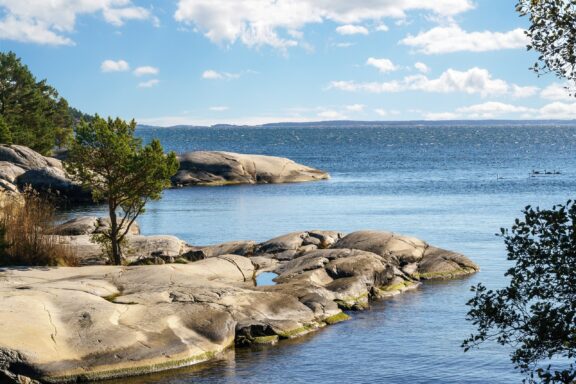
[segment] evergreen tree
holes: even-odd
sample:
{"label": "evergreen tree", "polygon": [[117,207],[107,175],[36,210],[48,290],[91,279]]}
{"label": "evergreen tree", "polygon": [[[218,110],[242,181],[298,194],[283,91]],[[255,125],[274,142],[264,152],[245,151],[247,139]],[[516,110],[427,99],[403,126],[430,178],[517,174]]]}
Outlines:
{"label": "evergreen tree", "polygon": [[131,226],[137,217],[144,212],[147,201],[160,199],[163,189],[170,185],[170,177],[178,170],[178,162],[174,153],[165,154],[158,140],[153,140],[150,144],[142,146],[142,140],[133,136],[137,123],[133,120],[129,123],[120,119],[102,119],[96,115],[93,121],[80,123],[76,128],[76,134],[70,146],[69,156],[65,164],[66,170],[86,187],[91,189],[94,200],[107,202],[111,223],[110,230],[96,238],[110,253],[111,262],[119,266],[122,262],[122,244]]}
{"label": "evergreen tree", "polygon": [[66,100],[60,97],[55,89],[47,84],[46,80],[37,81],[29,70],[13,52],[4,53],[0,52],[0,114],[4,119],[10,129],[13,143],[27,146],[44,154],[49,153],[54,146],[64,143],[71,134],[73,123]]}
{"label": "evergreen tree", "polygon": [[2,116],[0,114],[0,144],[12,144],[12,135],[10,129],[8,125],[4,120]]}

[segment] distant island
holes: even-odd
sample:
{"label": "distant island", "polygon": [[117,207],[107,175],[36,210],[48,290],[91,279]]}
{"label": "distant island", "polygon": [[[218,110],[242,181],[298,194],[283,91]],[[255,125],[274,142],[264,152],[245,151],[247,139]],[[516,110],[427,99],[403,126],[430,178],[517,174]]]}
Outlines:
{"label": "distant island", "polygon": [[289,122],[283,122],[253,125],[218,124],[209,126],[193,125],[177,125],[165,127],[143,124],[139,124],[137,128],[157,129],[172,128],[198,129],[213,128],[217,129],[254,128],[373,128],[396,127],[485,127],[537,126],[564,127],[576,126],[576,120],[418,120],[396,121],[365,121],[343,120],[335,120],[333,121]]}

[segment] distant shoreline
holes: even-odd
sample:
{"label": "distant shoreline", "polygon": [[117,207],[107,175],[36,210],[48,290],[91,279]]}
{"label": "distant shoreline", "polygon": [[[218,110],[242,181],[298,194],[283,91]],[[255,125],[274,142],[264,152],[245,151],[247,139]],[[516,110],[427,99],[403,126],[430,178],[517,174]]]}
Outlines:
{"label": "distant shoreline", "polygon": [[367,128],[414,127],[524,127],[576,127],[576,120],[433,120],[435,121],[423,120],[391,121],[364,121],[342,120],[336,120],[334,121],[286,122],[272,123],[257,125],[216,124],[211,126],[191,125],[183,125],[161,126],[145,124],[138,124],[138,129],[205,129],[209,128],[213,129],[264,128]]}

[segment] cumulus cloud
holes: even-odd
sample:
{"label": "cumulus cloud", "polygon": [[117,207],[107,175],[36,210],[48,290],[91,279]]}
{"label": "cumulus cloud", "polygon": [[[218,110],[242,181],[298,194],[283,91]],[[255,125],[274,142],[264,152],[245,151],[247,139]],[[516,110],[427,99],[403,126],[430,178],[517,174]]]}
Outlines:
{"label": "cumulus cloud", "polygon": [[152,79],[150,80],[138,83],[138,87],[143,88],[150,88],[155,86],[159,84],[159,80],[157,79]]}
{"label": "cumulus cloud", "polygon": [[576,119],[576,103],[566,103],[557,101],[546,105],[539,109],[539,117],[545,119]]}
{"label": "cumulus cloud", "polygon": [[383,24],[379,24],[376,28],[375,30],[379,32],[385,32],[389,31],[389,27],[387,25]]}
{"label": "cumulus cloud", "polygon": [[361,112],[364,110],[365,106],[366,105],[360,104],[351,104],[353,105],[348,105],[344,108],[347,108],[345,109],[351,112]]}
{"label": "cumulus cloud", "polygon": [[476,32],[470,32],[464,31],[459,25],[453,24],[448,26],[440,26],[414,36],[410,35],[400,41],[401,44],[416,48],[418,52],[430,55],[462,51],[475,52],[481,52],[507,49],[524,48],[528,43],[528,39],[521,28],[516,29],[506,32],[494,32],[490,31]]}
{"label": "cumulus cloud", "polygon": [[400,111],[394,110],[388,110],[381,108],[376,108],[378,109],[374,109],[374,111],[378,116],[383,117],[387,117],[400,114]]}
{"label": "cumulus cloud", "polygon": [[231,43],[240,42],[249,46],[270,46],[282,49],[300,44],[300,42],[287,32],[301,30],[305,25],[329,21],[341,24],[358,24],[368,21],[379,21],[384,18],[393,18],[400,19],[406,17],[407,12],[414,11],[430,12],[442,17],[450,17],[474,8],[473,0],[360,0],[356,1],[342,0],[323,1],[309,0],[179,0],[174,16],[177,21],[193,25],[211,41],[217,43]]}
{"label": "cumulus cloud", "polygon": [[128,71],[130,68],[128,63],[124,60],[116,60],[118,61],[110,60],[106,60],[102,62],[100,67],[102,72],[121,72]]}
{"label": "cumulus cloud", "polygon": [[240,74],[224,72],[220,72],[213,70],[207,70],[202,73],[202,77],[203,79],[212,80],[228,80],[235,79],[240,77]]}
{"label": "cumulus cloud", "polygon": [[535,109],[499,102],[494,102],[489,102],[458,108],[456,112],[469,118],[481,118],[479,119],[493,118],[508,114],[529,113],[533,113]]}
{"label": "cumulus cloud", "polygon": [[365,82],[343,81],[332,81],[327,88],[353,92],[362,91],[372,93],[391,93],[409,91],[418,91],[436,93],[447,93],[458,92],[470,94],[478,94],[484,97],[492,95],[512,95],[517,91],[514,84],[510,84],[503,80],[493,78],[491,74],[485,69],[475,67],[465,71],[460,71],[452,69],[448,69],[437,78],[432,79],[422,74],[404,77],[402,80],[396,80],[385,82]]}
{"label": "cumulus cloud", "polygon": [[75,43],[66,34],[73,32],[76,24],[76,20],[79,15],[100,13],[106,22],[120,27],[126,20],[136,20],[155,19],[147,9],[133,5],[130,0],[61,0],[57,1],[31,0],[26,1],[18,0],[0,0],[0,9],[4,16],[0,21],[0,39],[51,45],[71,45]]}
{"label": "cumulus cloud", "polygon": [[149,66],[140,66],[135,69],[133,73],[137,76],[156,75],[159,73],[159,69],[155,67]]}
{"label": "cumulus cloud", "polygon": [[342,35],[355,35],[357,34],[366,35],[370,34],[367,28],[363,26],[360,26],[348,24],[347,25],[343,25],[336,28],[336,32]]}
{"label": "cumulus cloud", "polygon": [[425,63],[420,62],[416,62],[413,67],[422,73],[427,73],[431,70],[430,69]]}
{"label": "cumulus cloud", "polygon": [[575,97],[570,95],[570,85],[567,83],[561,84],[557,83],[553,83],[543,89],[540,93],[540,97],[544,99],[556,101],[574,101]]}
{"label": "cumulus cloud", "polygon": [[229,107],[225,106],[215,106],[208,108],[212,111],[219,112],[221,112],[225,111],[229,109]]}
{"label": "cumulus cloud", "polygon": [[460,119],[477,119],[508,118],[550,119],[576,119],[576,102],[568,103],[556,101],[539,107],[529,107],[499,102],[490,101],[485,103],[477,104],[458,108],[453,112],[424,113],[424,118],[431,120]]}
{"label": "cumulus cloud", "polygon": [[381,72],[383,73],[390,72],[398,70],[398,68],[391,60],[384,58],[379,59],[371,57],[367,60],[366,65],[372,66],[376,68]]}
{"label": "cumulus cloud", "polygon": [[325,111],[319,112],[317,116],[323,119],[334,120],[342,120],[347,119],[347,116],[338,111],[332,110],[323,110]]}

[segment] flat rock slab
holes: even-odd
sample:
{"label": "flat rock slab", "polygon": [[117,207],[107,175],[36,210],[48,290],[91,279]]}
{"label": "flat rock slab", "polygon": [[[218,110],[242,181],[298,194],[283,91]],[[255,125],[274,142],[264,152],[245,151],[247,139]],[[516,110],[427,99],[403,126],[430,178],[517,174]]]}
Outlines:
{"label": "flat rock slab", "polygon": [[[417,287],[426,279],[455,277],[475,272],[479,267],[463,255],[431,246],[420,240],[386,232],[362,231],[346,235],[333,231],[304,231],[281,236],[263,243],[235,242],[201,248],[206,258],[186,264],[172,264],[141,266],[97,266],[73,268],[7,268],[0,271],[0,382],[72,382],[137,375],[184,366],[208,360],[232,346],[275,342],[280,339],[296,337],[349,318],[341,310],[359,310],[368,307],[370,300],[398,294]],[[184,253],[192,247],[171,236],[134,236],[130,240],[136,248],[154,247],[167,254]],[[69,223],[61,230],[85,232],[93,228],[96,217]],[[276,272],[275,285],[256,286],[256,276],[265,271]],[[89,233],[75,236],[62,236],[85,246]],[[245,253],[247,247],[255,252],[246,256],[220,253],[227,250]]]}
{"label": "flat rock slab", "polygon": [[297,163],[289,159],[271,156],[243,154],[228,152],[219,152],[199,151],[186,153],[179,156],[180,169],[172,179],[173,184],[177,186],[204,185],[260,184],[301,182],[328,179],[328,173]]}

